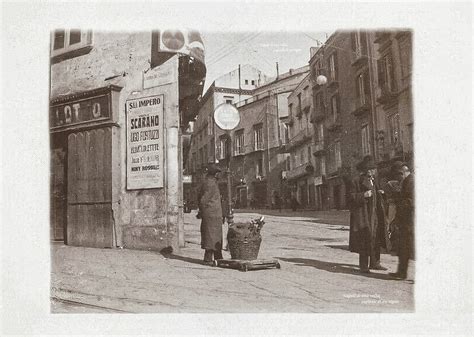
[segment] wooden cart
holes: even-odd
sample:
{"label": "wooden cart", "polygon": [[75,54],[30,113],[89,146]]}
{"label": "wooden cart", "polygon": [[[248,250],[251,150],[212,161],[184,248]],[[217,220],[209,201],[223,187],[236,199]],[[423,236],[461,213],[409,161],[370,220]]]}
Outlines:
{"label": "wooden cart", "polygon": [[270,259],[248,260],[226,259],[220,259],[218,260],[214,260],[213,266],[218,267],[226,268],[235,269],[245,272],[249,270],[254,270],[274,268],[280,269],[281,267],[279,261],[275,259]]}

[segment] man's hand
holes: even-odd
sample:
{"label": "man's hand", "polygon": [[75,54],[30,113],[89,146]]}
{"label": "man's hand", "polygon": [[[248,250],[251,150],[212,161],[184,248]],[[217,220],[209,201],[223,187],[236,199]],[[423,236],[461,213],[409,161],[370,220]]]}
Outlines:
{"label": "man's hand", "polygon": [[369,198],[372,197],[372,192],[373,191],[369,190],[365,192],[364,191],[364,196],[365,198]]}

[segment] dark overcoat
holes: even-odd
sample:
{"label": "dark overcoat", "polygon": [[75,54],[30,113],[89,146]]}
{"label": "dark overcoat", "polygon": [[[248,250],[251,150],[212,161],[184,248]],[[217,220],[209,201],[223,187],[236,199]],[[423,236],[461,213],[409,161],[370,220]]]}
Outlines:
{"label": "dark overcoat", "polygon": [[221,198],[217,180],[213,175],[207,175],[204,179],[198,191],[198,201],[199,211],[201,215],[201,246],[203,249],[216,250],[220,250],[222,247],[222,215]]}
{"label": "dark overcoat", "polygon": [[[387,247],[388,231],[383,198],[383,195],[377,192],[379,189],[378,182],[374,180],[374,185],[371,184],[369,178],[365,175],[361,175],[350,182],[348,188],[347,194],[350,211],[350,224],[349,247],[350,251],[370,256],[373,249],[376,245],[383,247]],[[370,198],[365,198],[364,193],[369,190],[373,190],[373,196]]]}
{"label": "dark overcoat", "polygon": [[402,255],[414,257],[414,211],[415,207],[414,203],[415,199],[414,192],[414,175],[410,173],[402,182],[400,197],[397,204],[397,212],[395,220],[400,230],[400,240],[399,255]]}

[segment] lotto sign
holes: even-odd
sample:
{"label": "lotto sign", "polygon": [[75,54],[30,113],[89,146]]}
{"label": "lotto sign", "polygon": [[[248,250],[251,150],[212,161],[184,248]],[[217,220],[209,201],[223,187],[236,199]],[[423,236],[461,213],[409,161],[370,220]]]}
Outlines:
{"label": "lotto sign", "polygon": [[163,95],[150,96],[132,99],[126,101],[127,114],[127,190],[137,189],[158,188],[163,187],[163,117],[164,113],[163,106]]}
{"label": "lotto sign", "polygon": [[225,103],[218,106],[214,113],[214,118],[215,122],[218,126],[220,128],[224,130],[231,130],[235,128],[239,124],[240,120],[240,113],[233,105]]}

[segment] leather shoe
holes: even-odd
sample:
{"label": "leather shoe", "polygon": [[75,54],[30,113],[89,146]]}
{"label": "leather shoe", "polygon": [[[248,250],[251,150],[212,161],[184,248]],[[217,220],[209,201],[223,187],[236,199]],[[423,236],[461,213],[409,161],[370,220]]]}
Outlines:
{"label": "leather shoe", "polygon": [[371,267],[369,267],[369,269],[378,270],[383,270],[383,271],[387,270],[387,268],[382,266],[383,265],[378,264],[378,265]]}
{"label": "leather shoe", "polygon": [[388,275],[393,278],[396,279],[403,280],[407,278],[407,275],[405,274],[399,273],[401,272],[397,272],[395,273],[389,273]]}

